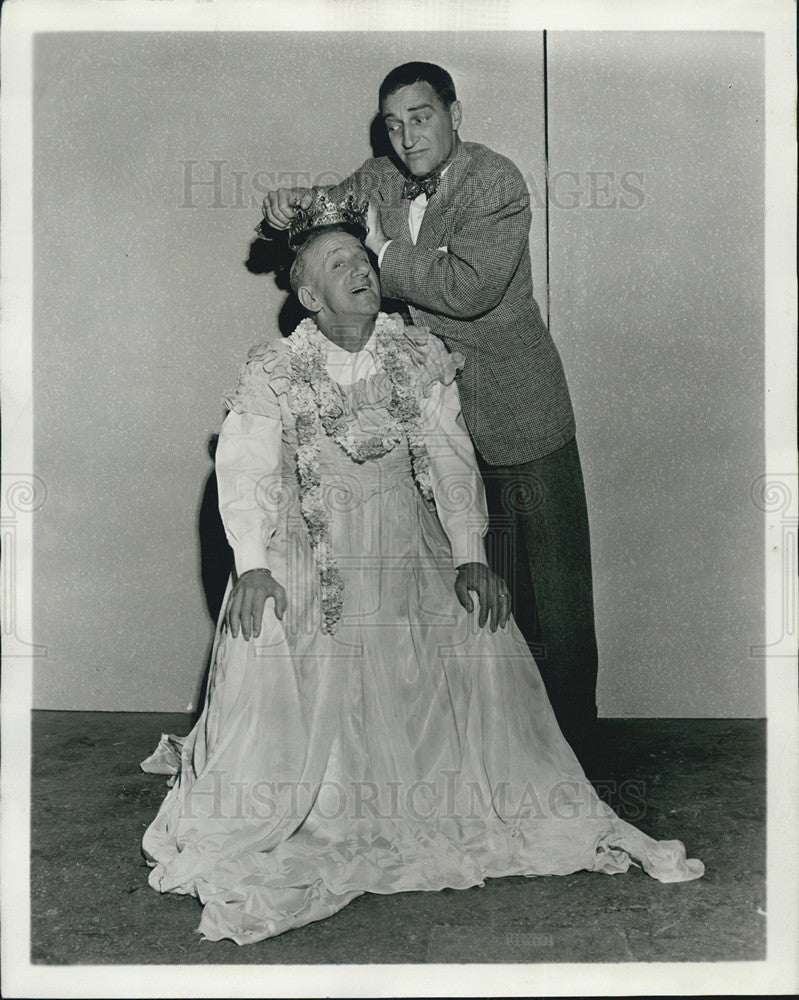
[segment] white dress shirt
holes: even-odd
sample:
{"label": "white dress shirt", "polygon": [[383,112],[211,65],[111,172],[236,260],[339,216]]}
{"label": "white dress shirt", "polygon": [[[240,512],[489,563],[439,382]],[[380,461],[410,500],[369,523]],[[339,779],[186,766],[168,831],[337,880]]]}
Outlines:
{"label": "white dress shirt", "polygon": [[[427,195],[422,191],[416,198],[411,200],[409,209],[408,222],[411,238],[414,245],[416,244],[418,236],[427,206],[429,200]],[[378,257],[378,266],[381,266],[384,253],[388,245],[393,241],[389,240],[381,248]],[[442,178],[450,168],[451,164],[448,164],[441,172]]]}

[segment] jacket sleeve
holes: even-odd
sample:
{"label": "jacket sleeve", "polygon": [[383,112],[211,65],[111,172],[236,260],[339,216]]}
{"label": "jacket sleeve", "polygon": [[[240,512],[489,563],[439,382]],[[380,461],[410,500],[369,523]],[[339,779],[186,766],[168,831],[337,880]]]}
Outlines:
{"label": "jacket sleeve", "polygon": [[382,256],[380,276],[383,295],[403,300],[433,313],[461,319],[472,319],[487,313],[500,302],[528,247],[531,218],[528,191],[521,175],[509,161],[500,175],[493,178],[476,173],[467,177],[465,182],[453,196],[457,201],[457,208],[448,227],[446,248],[433,248],[413,243],[407,239],[392,239]]}
{"label": "jacket sleeve", "polygon": [[334,185],[327,186],[321,185],[330,199],[335,200],[341,200],[352,192],[360,202],[374,197],[378,184],[378,177],[376,161],[372,159],[367,161],[351,175]]}

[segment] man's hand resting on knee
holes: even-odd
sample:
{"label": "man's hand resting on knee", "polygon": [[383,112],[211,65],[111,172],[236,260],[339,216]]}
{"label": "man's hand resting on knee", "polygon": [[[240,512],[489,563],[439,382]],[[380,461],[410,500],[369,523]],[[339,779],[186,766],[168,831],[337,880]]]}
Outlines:
{"label": "man's hand resting on knee", "polygon": [[495,632],[498,625],[504,628],[510,615],[510,594],[504,581],[482,563],[465,563],[457,568],[457,577],[455,583],[455,593],[462,606],[471,613],[474,607],[470,591],[474,591],[478,597],[480,606],[479,625],[482,629],[490,618],[491,631]]}
{"label": "man's hand resting on knee", "polygon": [[257,638],[260,634],[263,614],[266,601],[270,598],[274,598],[276,618],[282,620],[286,610],[287,602],[286,592],[283,586],[277,582],[268,570],[259,568],[247,571],[239,577],[231,592],[225,613],[225,623],[234,638],[238,637],[239,629],[246,642],[252,637]]}

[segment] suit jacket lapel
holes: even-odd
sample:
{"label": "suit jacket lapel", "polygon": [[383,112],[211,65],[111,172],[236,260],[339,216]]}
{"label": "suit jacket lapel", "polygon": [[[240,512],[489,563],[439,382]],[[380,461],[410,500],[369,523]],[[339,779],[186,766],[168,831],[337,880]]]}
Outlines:
{"label": "suit jacket lapel", "polygon": [[408,216],[409,202],[401,198],[404,179],[399,170],[391,164],[391,173],[380,182],[378,189],[380,221],[385,234],[389,239],[398,238],[410,239],[410,233],[408,225]]}
{"label": "suit jacket lapel", "polygon": [[468,168],[469,160],[464,148],[461,143],[451,165],[442,178],[437,192],[430,198],[422,220],[417,240],[417,244],[433,247],[438,247],[446,243],[446,214],[459,189]]}

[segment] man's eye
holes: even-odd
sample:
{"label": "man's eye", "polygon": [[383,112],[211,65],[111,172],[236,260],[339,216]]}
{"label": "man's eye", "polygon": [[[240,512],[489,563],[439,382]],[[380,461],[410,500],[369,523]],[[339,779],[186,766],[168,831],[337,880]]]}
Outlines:
{"label": "man's eye", "polygon": [[428,123],[430,115],[426,116],[418,116],[415,120],[415,124],[423,124]]}
{"label": "man's eye", "polygon": [[399,130],[399,126],[396,124],[391,124],[387,126],[388,133],[392,133],[396,132]]}

